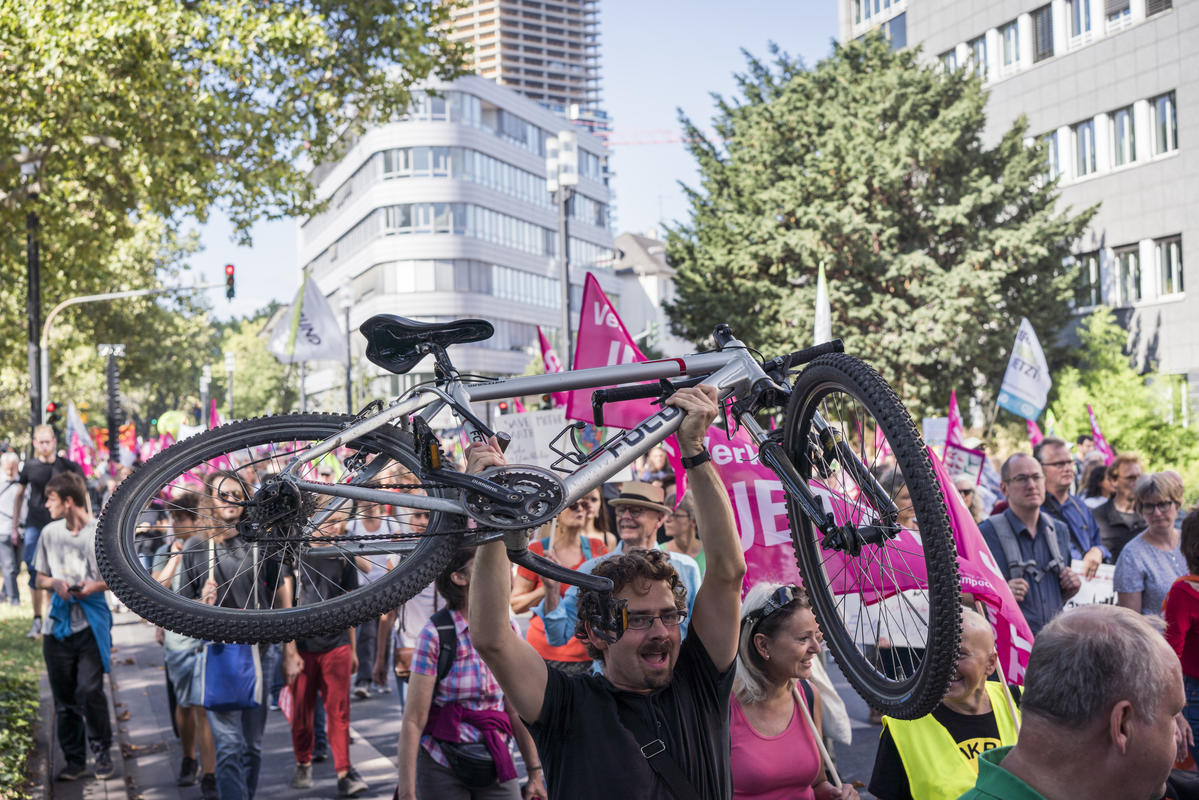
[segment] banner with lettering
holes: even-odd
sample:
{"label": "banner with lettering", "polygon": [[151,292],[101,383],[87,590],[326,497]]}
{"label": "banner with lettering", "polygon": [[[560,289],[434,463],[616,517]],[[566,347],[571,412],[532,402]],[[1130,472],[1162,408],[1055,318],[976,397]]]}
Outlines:
{"label": "banner with lettering", "polygon": [[947,444],[945,450],[944,462],[947,472],[953,477],[962,474],[972,477],[977,485],[981,482],[984,465],[986,461],[985,451],[960,447],[955,445]]}
{"label": "banner with lettering", "polygon": [[267,348],[282,363],[304,362],[318,360],[344,361],[347,357],[346,338],[327,299],[309,273],[305,272],[302,284],[288,312],[280,315],[271,333]]}
{"label": "banner with lettering", "polygon": [[[582,369],[648,361],[628,332],[618,314],[595,277],[589,272],[586,276],[575,351],[573,369]],[[632,428],[656,412],[658,408],[651,400],[645,399],[604,405],[604,423],[606,427]],[[569,391],[566,406],[566,419],[595,423],[591,402],[593,388]],[[676,476],[676,501],[681,499],[686,490],[686,478],[676,437],[672,435],[663,442],[671,468]]]}
{"label": "banner with lettering", "polygon": [[1039,418],[1046,405],[1048,394],[1052,384],[1047,362],[1034,330],[1026,318],[1022,317],[997,401],[998,406],[1018,416],[1033,420]]}
{"label": "banner with lettering", "polygon": [[[561,373],[563,369],[560,360],[540,326],[537,326],[539,345],[545,373]],[[554,408],[565,408],[568,400],[567,393],[554,391],[551,395]]]}

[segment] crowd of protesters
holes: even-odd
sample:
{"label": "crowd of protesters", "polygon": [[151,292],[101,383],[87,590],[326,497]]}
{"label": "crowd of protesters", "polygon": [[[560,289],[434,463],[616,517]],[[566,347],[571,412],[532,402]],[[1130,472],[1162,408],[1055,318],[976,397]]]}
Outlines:
{"label": "crowd of protesters", "polygon": [[[398,798],[574,798],[628,793],[638,797],[857,798],[853,785],[836,778],[829,728],[845,711],[823,674],[822,636],[802,588],[763,582],[742,594],[745,564],[729,504],[697,435],[710,424],[715,404],[702,387],[675,395],[688,417],[679,432],[690,491],[676,498],[676,477],[661,447],[633,466],[631,478],[585,494],[532,536],[530,549],[563,566],[613,579],[621,614],[615,619],[595,595],[510,565],[496,545],[456,553],[436,582],[395,610],[350,630],[258,649],[272,691],[257,708],[232,712],[204,709],[196,675],[203,642],[160,631],[168,684],[183,752],[178,784],[198,787],[203,799],[248,800],[256,795],[263,731],[285,692],[296,765],[291,788],[312,787],[314,764],[332,758],[340,796],[354,797],[368,788],[348,759],[351,703],[394,701],[398,736]],[[985,617],[963,607],[963,638],[954,680],[942,704],[922,720],[871,718],[882,726],[870,791],[877,798],[1074,797],[1071,786],[1107,787],[1092,796],[1160,798],[1176,758],[1199,737],[1199,515],[1183,513],[1183,479],[1172,471],[1146,473],[1136,454],[1120,453],[1109,464],[1080,442],[1048,437],[1029,453],[1014,453],[1000,465],[1000,503],[990,505],[973,475],[953,480],[1036,637],[1023,691],[996,682],[995,636]],[[97,778],[111,775],[111,728],[104,699],[105,588],[92,559],[61,554],[64,541],[95,534],[91,509],[111,494],[113,485],[91,487],[59,456],[51,429],[37,429],[32,459],[0,455],[0,509],[13,531],[0,545],[5,601],[20,602],[20,563],[28,564],[36,618],[29,635],[43,638],[66,762],[60,780],[83,778],[89,742]],[[212,471],[200,499],[180,495],[156,523],[166,532],[144,556],[157,581],[197,600],[281,607],[354,589],[385,574],[392,562],[341,557],[315,559],[301,587],[286,574],[215,596],[211,563],[230,576],[250,576],[236,526],[242,502],[264,478],[249,467]],[[328,522],[352,533],[420,533],[426,513],[362,503]],[[1090,606],[1063,613],[1068,600],[1102,569],[1113,569],[1114,607]],[[1052,767],[1067,729],[1096,761],[1089,775]],[[897,499],[903,525],[915,527],[899,472],[879,470],[878,478]],[[465,468],[475,471],[504,461],[492,444],[467,448]],[[199,513],[223,519],[225,533],[194,536]],[[1057,679],[1067,673],[1101,676],[1097,685]],[[512,754],[519,749],[527,777],[522,787]],[[334,479],[341,466],[322,465],[321,479]],[[1127,658],[1136,649],[1140,671],[1132,676]],[[922,654],[888,652],[883,661]]]}

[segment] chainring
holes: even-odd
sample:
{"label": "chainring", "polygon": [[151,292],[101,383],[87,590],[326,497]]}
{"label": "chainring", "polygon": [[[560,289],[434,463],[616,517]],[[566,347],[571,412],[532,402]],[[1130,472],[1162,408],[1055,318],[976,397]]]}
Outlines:
{"label": "chainring", "polygon": [[526,497],[517,505],[507,505],[474,491],[462,490],[463,505],[469,516],[480,524],[503,530],[519,530],[537,527],[551,520],[561,512],[565,504],[565,488],[559,478],[551,471],[534,466],[523,465],[519,466],[495,466],[480,472],[478,476],[520,493]]}

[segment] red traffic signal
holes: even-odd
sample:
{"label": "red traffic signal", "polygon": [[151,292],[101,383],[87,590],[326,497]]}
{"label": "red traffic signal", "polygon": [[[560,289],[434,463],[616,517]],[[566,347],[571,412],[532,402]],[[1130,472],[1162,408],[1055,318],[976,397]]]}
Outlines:
{"label": "red traffic signal", "polygon": [[57,404],[54,402],[48,402],[46,406],[46,410],[48,414],[54,413],[57,408]]}
{"label": "red traffic signal", "polygon": [[235,266],[232,264],[226,264],[224,269],[227,276],[233,276],[235,272]]}
{"label": "red traffic signal", "polygon": [[231,300],[235,297],[235,267],[232,263],[226,264],[224,268],[226,277],[226,297]]}
{"label": "red traffic signal", "polygon": [[506,401],[502,401],[498,403],[498,407],[499,413],[504,414],[508,413],[509,407],[509,403]]}

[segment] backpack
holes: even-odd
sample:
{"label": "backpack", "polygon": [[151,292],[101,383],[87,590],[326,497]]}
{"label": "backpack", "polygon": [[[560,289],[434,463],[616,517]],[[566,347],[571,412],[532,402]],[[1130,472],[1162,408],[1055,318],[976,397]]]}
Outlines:
{"label": "backpack", "polygon": [[458,642],[457,634],[451,611],[448,607],[444,607],[434,613],[430,619],[437,630],[439,642],[436,679],[432,693],[435,695],[438,684],[447,676],[455,661]]}
{"label": "backpack", "polygon": [[1052,559],[1043,571],[1037,565],[1035,559],[1023,560],[1015,533],[1005,514],[1001,512],[988,518],[1000,542],[1007,563],[1009,580],[1028,574],[1038,583],[1047,572],[1060,573],[1061,569],[1068,567],[1068,563],[1063,559],[1058,538],[1058,526],[1062,524],[1050,516],[1046,516],[1050,523],[1050,533],[1046,537]]}

